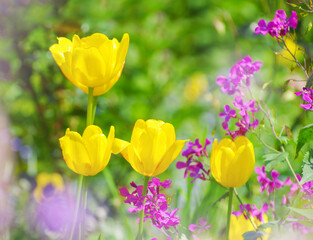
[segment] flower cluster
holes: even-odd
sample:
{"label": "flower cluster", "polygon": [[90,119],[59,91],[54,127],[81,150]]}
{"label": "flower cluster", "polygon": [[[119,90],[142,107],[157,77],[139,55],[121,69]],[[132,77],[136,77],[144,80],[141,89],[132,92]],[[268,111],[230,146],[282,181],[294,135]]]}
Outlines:
{"label": "flower cluster", "polygon": [[127,211],[132,212],[136,212],[144,210],[144,221],[147,219],[151,219],[153,225],[160,229],[163,227],[168,230],[170,226],[176,227],[179,224],[180,220],[176,214],[178,208],[168,212],[169,208],[165,193],[160,193],[160,189],[161,187],[165,189],[171,187],[171,180],[168,179],[162,182],[158,178],[154,177],[149,181],[148,186],[148,190],[147,194],[143,197],[143,185],[136,185],[133,181],[130,185],[135,189],[131,194],[125,186],[119,189],[122,196],[128,198],[123,202],[130,204],[134,206]]}
{"label": "flower cluster", "polygon": [[[237,116],[235,109],[231,109],[229,105],[225,105],[224,108],[224,112],[220,113],[219,115],[220,117],[224,117],[224,121],[222,124],[223,129],[227,131],[226,135],[230,135],[233,139],[237,137],[238,136],[245,136],[246,132],[251,128],[255,129],[258,125],[259,124],[259,120],[255,118],[255,114],[259,109],[254,105],[256,105],[255,101],[251,100],[247,102],[243,102],[243,100],[241,96],[237,96],[234,101],[233,104],[239,111]],[[231,118],[234,119],[238,119],[238,120],[235,124],[238,128],[237,130],[233,131],[232,132],[229,128],[229,122]]]}
{"label": "flower cluster", "polygon": [[208,225],[207,224],[207,219],[203,217],[198,219],[199,225],[195,224],[190,224],[189,227],[188,227],[191,232],[195,232],[197,233],[192,235],[194,240],[199,240],[199,237],[197,235],[205,232],[209,230],[213,225],[214,224]]}
{"label": "flower cluster", "polygon": [[210,172],[210,170],[205,170],[203,163],[199,160],[203,157],[208,157],[207,151],[206,150],[207,146],[211,143],[208,138],[207,140],[206,138],[204,146],[200,144],[199,139],[196,139],[194,143],[192,142],[188,142],[187,145],[187,149],[183,151],[182,152],[182,156],[186,157],[188,161],[184,162],[180,161],[176,164],[177,169],[181,169],[185,168],[185,172],[184,177],[185,178],[189,175],[192,179],[191,183],[198,179],[206,180]]}
{"label": "flower cluster", "polygon": [[304,88],[303,87],[303,91],[301,91],[294,93],[298,96],[301,96],[302,94],[302,98],[305,103],[306,101],[306,104],[300,104],[300,107],[304,108],[305,110],[309,110],[313,111],[313,91],[312,89]]}
{"label": "flower cluster", "polygon": [[251,78],[254,74],[254,73],[258,72],[262,64],[260,61],[252,62],[251,56],[247,56],[241,60],[231,68],[228,78],[224,76],[219,76],[216,81],[216,83],[220,86],[222,86],[221,89],[222,92],[231,95],[238,93],[242,94],[240,87],[246,86],[249,87]]}
{"label": "flower cluster", "polygon": [[287,221],[289,218],[293,220],[293,221],[290,222],[285,224],[287,226],[292,226],[293,231],[297,231],[304,235],[307,234],[312,233],[313,231],[313,227],[309,227],[297,221],[305,221],[307,220],[303,217],[299,217],[299,220],[298,218],[296,222],[295,219],[291,217],[289,217],[288,219],[287,217]]}
{"label": "flower cluster", "polygon": [[278,179],[280,173],[275,170],[272,170],[271,172],[271,176],[272,180],[267,177],[265,170],[265,166],[263,165],[261,169],[261,167],[257,167],[256,166],[255,171],[258,175],[257,179],[261,186],[259,190],[263,193],[266,188],[269,195],[270,194],[276,191],[274,190],[277,189],[278,189],[284,186],[284,182]]}
{"label": "flower cluster", "polygon": [[[227,131],[226,135],[231,136],[233,140],[238,136],[244,136],[248,130],[252,128],[254,129],[258,126],[259,122],[255,117],[255,113],[260,109],[256,107],[256,102],[252,100],[246,101],[245,103],[243,99],[244,95],[243,88],[251,89],[250,88],[251,79],[255,73],[259,71],[262,64],[260,61],[253,62],[250,56],[246,56],[231,68],[228,78],[223,76],[219,76],[216,81],[217,84],[221,86],[221,91],[230,95],[236,95],[232,105],[238,110],[238,115],[235,109],[233,109],[228,105],[224,105],[224,111],[218,115],[225,118],[222,124],[223,129]],[[230,119],[237,119],[237,122],[235,124],[238,128],[234,131],[229,130],[229,123]]]}
{"label": "flower cluster", "polygon": [[[261,208],[262,209],[258,209],[254,203],[252,206],[252,208],[250,204],[247,204],[239,205],[240,210],[238,211],[233,211],[232,214],[233,215],[237,217],[238,217],[246,211],[243,210],[246,210],[248,214],[254,218],[257,218],[260,222],[264,222],[264,219],[263,214],[267,213],[267,212],[269,209],[269,205],[266,203],[265,202]],[[244,214],[244,216],[247,220],[249,218]]]}
{"label": "flower cluster", "polygon": [[[290,186],[290,189],[287,195],[283,195],[282,205],[291,203],[290,202],[290,198],[294,197],[299,191],[299,188],[300,188],[297,182],[292,182],[289,176],[284,183],[284,185],[289,186]],[[310,200],[307,202],[309,203],[303,206],[309,208],[313,203],[313,181],[309,181],[302,184],[302,188],[300,190],[303,193],[302,198],[304,200]],[[301,179],[302,179],[300,175],[297,175],[298,180],[301,181]]]}
{"label": "flower cluster", "polygon": [[260,34],[264,35],[269,34],[273,37],[280,38],[278,37],[283,37],[289,32],[290,28],[291,28],[295,29],[297,26],[297,22],[298,18],[296,12],[292,11],[291,15],[288,19],[286,13],[284,10],[277,10],[275,14],[275,16],[273,20],[268,22],[267,24],[263,18],[259,21],[254,33],[256,34]]}

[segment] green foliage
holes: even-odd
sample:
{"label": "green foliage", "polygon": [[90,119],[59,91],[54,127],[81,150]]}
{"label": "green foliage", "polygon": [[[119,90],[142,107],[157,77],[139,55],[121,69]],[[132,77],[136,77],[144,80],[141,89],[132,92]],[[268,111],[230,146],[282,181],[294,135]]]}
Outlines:
{"label": "green foliage", "polygon": [[263,236],[263,235],[267,234],[266,232],[257,230],[258,231],[250,231],[243,234],[243,236],[244,240],[256,240]]}
{"label": "green foliage", "polygon": [[306,153],[303,159],[302,177],[300,184],[302,184],[309,181],[313,181],[313,150],[311,149],[310,151]]}
{"label": "green foliage", "polygon": [[303,146],[307,143],[311,141],[313,141],[313,123],[302,128],[299,133],[297,142],[296,153],[296,157],[297,157],[299,152]]}
{"label": "green foliage", "polygon": [[302,209],[290,207],[288,208],[295,213],[296,213],[308,219],[313,220],[313,209],[309,209],[305,208],[306,209]]}
{"label": "green foliage", "polygon": [[269,153],[264,155],[264,159],[266,166],[266,171],[270,171],[276,167],[289,156],[289,153],[287,152],[280,152],[278,153]]}

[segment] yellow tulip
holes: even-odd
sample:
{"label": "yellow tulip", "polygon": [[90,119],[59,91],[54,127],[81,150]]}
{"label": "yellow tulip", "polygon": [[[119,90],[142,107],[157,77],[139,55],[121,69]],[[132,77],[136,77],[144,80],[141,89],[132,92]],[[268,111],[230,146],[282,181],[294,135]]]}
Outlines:
{"label": "yellow tulip", "polygon": [[97,126],[93,125],[89,125],[85,130],[82,136],[78,133],[67,129],[65,136],[59,139],[60,144],[62,151],[63,157],[68,167],[73,171],[78,174],[86,176],[91,176],[95,175],[104,169],[107,165],[110,159],[112,152],[116,154],[119,152],[113,151],[114,133],[114,128],[115,127],[111,126],[110,131],[108,137],[103,134],[101,129]]}
{"label": "yellow tulip", "polygon": [[113,40],[109,40],[105,34],[96,33],[90,36],[80,39],[78,35],[74,35],[72,41],[63,37],[58,38],[59,43],[51,46],[50,50],[54,59],[68,80],[72,82],[76,86],[88,94],[88,88],[94,88],[93,95],[96,96],[101,95],[107,92],[118,80],[122,72],[129,44],[129,35],[125,33],[120,43],[114,37]]}
{"label": "yellow tulip", "polygon": [[[238,217],[234,216],[236,215],[231,215],[230,231],[229,238],[229,239],[234,240],[244,240],[243,236],[242,235],[247,232],[251,231],[255,231],[255,230],[249,219],[245,218],[244,214],[242,214]],[[257,227],[262,224],[256,217],[251,218],[255,226]],[[268,218],[266,214],[263,214],[264,221],[262,222],[268,222]],[[267,234],[263,236],[262,237],[263,240],[267,240],[269,238],[269,234]],[[271,232],[271,228],[264,229],[267,233]],[[257,238],[260,239],[262,238]]]}
{"label": "yellow tulip", "polygon": [[[172,124],[166,123],[160,120],[153,120],[151,119],[146,121],[139,119],[135,124],[132,134],[130,143],[128,144],[124,141],[119,140],[115,141],[115,145],[118,144],[124,148],[121,152],[123,156],[131,165],[135,171],[145,176],[155,176],[164,172],[180,153],[184,145],[187,140],[176,140],[175,130]],[[122,148],[116,148],[120,150]]]}
{"label": "yellow tulip", "polygon": [[222,185],[226,187],[240,187],[246,183],[253,172],[254,169],[255,159],[253,144],[244,136],[239,136],[234,141],[225,138],[218,143],[218,139],[215,139],[213,144],[211,153],[210,166],[211,172],[216,181]]}
{"label": "yellow tulip", "polygon": [[35,189],[34,190],[33,194],[36,201],[39,202],[44,198],[46,197],[45,194],[46,191],[48,187],[49,187],[53,188],[48,190],[51,190],[53,194],[54,193],[60,192],[64,191],[64,185],[63,180],[61,175],[57,173],[49,174],[51,173],[41,173],[37,175],[36,179],[37,185]]}

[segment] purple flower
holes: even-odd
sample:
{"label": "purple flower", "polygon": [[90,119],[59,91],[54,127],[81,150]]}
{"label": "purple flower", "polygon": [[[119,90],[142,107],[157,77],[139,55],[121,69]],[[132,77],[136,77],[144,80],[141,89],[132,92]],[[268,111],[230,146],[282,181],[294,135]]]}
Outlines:
{"label": "purple flower", "polygon": [[225,105],[224,108],[224,112],[220,113],[219,116],[221,117],[225,117],[225,121],[227,122],[231,119],[229,118],[234,118],[238,117],[236,116],[236,112],[233,108],[232,110],[229,105]]}
{"label": "purple flower", "polygon": [[262,65],[262,63],[258,61],[256,62],[252,62],[251,56],[247,56],[241,60],[231,68],[228,78],[224,76],[220,76],[217,78],[216,82],[220,87],[221,85],[221,91],[230,95],[234,95],[232,94],[238,93],[242,94],[241,90],[239,88],[243,85],[249,87],[250,85],[250,80],[254,73],[258,71]]}
{"label": "purple flower", "polygon": [[[292,226],[293,231],[295,231],[300,232],[300,233],[305,235],[306,234],[312,233],[313,231],[313,227],[309,227],[302,224],[297,221],[293,221],[291,222],[286,224],[286,226]],[[306,220],[302,217],[299,217],[299,220]],[[293,217],[288,217],[287,219],[289,218],[294,219]]]}
{"label": "purple flower", "polygon": [[205,169],[201,161],[196,159],[198,158],[205,157],[203,156],[208,157],[207,151],[206,150],[207,146],[211,143],[207,138],[205,141],[205,145],[203,146],[199,143],[199,139],[196,139],[194,143],[192,142],[188,142],[187,145],[187,149],[182,152],[182,156],[187,157],[187,162],[178,161],[176,165],[177,169],[181,169],[185,168],[184,178],[186,178],[189,174],[189,176],[194,179],[190,182],[194,182],[197,179],[207,180],[206,176],[209,175],[210,170],[205,170]]}
{"label": "purple flower", "polygon": [[43,233],[48,229],[50,231],[61,234],[64,234],[67,229],[72,226],[75,206],[75,200],[70,198],[64,193],[54,193],[54,194],[42,199],[36,206],[36,220],[41,229]]}
{"label": "purple flower", "polygon": [[284,183],[278,179],[279,175],[280,175],[277,171],[273,170],[272,170],[271,174],[272,180],[268,179],[265,170],[265,166],[262,166],[262,168],[258,167],[255,168],[255,171],[258,175],[257,179],[261,186],[260,189],[261,192],[264,192],[265,189],[267,189],[267,192],[270,194],[274,192],[275,190],[284,186]]}
{"label": "purple flower", "polygon": [[[199,225],[195,224],[190,224],[189,227],[188,227],[191,232],[196,232],[198,234],[208,231],[213,225],[214,224],[208,225],[207,224],[207,219],[203,217],[201,218],[199,218],[198,221]],[[198,240],[199,239],[197,235],[193,234],[193,238],[194,240]]]}
{"label": "purple flower", "polygon": [[262,19],[258,22],[258,26],[253,33],[258,34],[266,35],[267,33],[276,38],[283,37],[289,32],[290,28],[296,29],[297,25],[297,20],[298,18],[296,12],[292,11],[291,15],[288,19],[286,13],[284,10],[277,10],[275,14],[275,16],[273,20],[268,22],[268,24],[266,24],[266,20]]}
{"label": "purple flower", "polygon": [[304,88],[303,87],[303,91],[296,92],[295,94],[298,96],[302,95],[302,98],[304,102],[307,102],[307,104],[300,104],[300,107],[304,108],[306,111],[309,110],[313,111],[313,91],[312,89]]}
{"label": "purple flower", "polygon": [[268,34],[268,30],[266,21],[264,19],[260,19],[262,20],[259,20],[258,24],[258,28],[257,26],[254,33],[256,34],[260,34],[264,35]]}
{"label": "purple flower", "polygon": [[142,185],[137,186],[133,181],[131,184],[131,186],[136,189],[130,194],[126,187],[123,187],[119,189],[122,196],[127,198],[124,202],[132,205],[133,207],[128,210],[130,212],[136,212],[140,211],[144,209],[144,221],[147,219],[151,219],[153,225],[158,228],[162,228],[169,229],[172,225],[172,227],[176,227],[179,223],[181,221],[176,214],[179,208],[169,211],[169,209],[165,193],[160,193],[160,188],[169,188],[171,185],[171,181],[172,180],[168,179],[162,182],[158,178],[154,177],[149,181],[147,194],[144,196],[142,195],[143,189]]}
{"label": "purple flower", "polygon": [[[254,205],[256,204],[253,204],[252,208],[250,204],[245,204],[243,205],[245,206],[239,205],[240,209],[240,211],[234,211],[233,210],[232,215],[236,215],[234,216],[238,217],[245,212],[244,209],[245,209],[250,216],[255,217],[261,222],[263,222],[264,221],[263,214],[267,212],[269,208],[268,204],[266,203],[265,203],[260,210]],[[243,216],[247,219],[249,218],[245,215]]]}

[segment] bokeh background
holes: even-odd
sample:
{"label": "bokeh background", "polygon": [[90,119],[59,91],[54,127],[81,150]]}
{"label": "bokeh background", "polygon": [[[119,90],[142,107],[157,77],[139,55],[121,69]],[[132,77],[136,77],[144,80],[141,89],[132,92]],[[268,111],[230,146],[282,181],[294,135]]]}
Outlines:
{"label": "bokeh background", "polygon": [[[136,119],[161,119],[174,125],[178,139],[203,140],[207,137],[223,137],[222,121],[218,116],[224,104],[231,104],[232,98],[223,94],[215,83],[217,76],[228,74],[230,67],[249,54],[254,61],[263,61],[263,66],[254,79],[255,96],[264,100],[273,115],[277,131],[286,126],[296,133],[300,127],[312,122],[312,117],[299,108],[299,101],[293,93],[304,85],[305,76],[293,63],[279,56],[278,52],[284,54],[274,39],[253,34],[259,18],[272,19],[277,9],[285,9],[288,16],[293,8],[288,4],[294,1],[275,0],[154,0],[148,1],[138,0],[0,0],[0,191],[0,216],[10,216],[0,229],[3,239],[45,239],[29,219],[32,203],[32,192],[36,186],[36,177],[39,172],[60,173],[67,184],[75,189],[76,174],[68,169],[62,157],[58,139],[64,135],[66,128],[82,133],[84,129],[87,104],[87,95],[73,85],[64,77],[51,56],[49,48],[61,36],[71,38],[75,34],[84,37],[96,32],[104,33],[110,38],[116,37],[119,41],[126,31],[130,36],[130,44],[122,76],[113,88],[98,100],[95,122],[107,135],[110,125],[115,125],[117,137],[129,140]],[[123,200],[116,191],[116,187],[127,186],[131,181],[142,182],[142,177],[131,169],[130,165],[120,156],[113,156],[106,171],[89,179],[90,193],[90,239],[96,239],[100,232],[107,239],[128,239],[123,231],[136,232],[135,216],[128,216]],[[172,164],[167,172],[159,176],[162,180],[169,178],[173,181],[172,196],[173,205],[184,207],[189,181],[183,179],[183,173]],[[302,49],[312,57],[312,31],[304,35],[312,17],[303,15],[296,30],[301,39],[301,47],[290,41],[289,46],[298,50],[297,57],[303,62]],[[194,198],[187,209],[191,213],[198,205],[209,183],[195,183],[192,194]],[[259,130],[269,144],[275,146],[270,129],[260,113],[261,126]],[[263,164],[264,146],[251,134],[256,150],[258,167]],[[216,218],[219,208],[215,207],[209,215],[216,225],[225,220]],[[210,189],[212,198],[207,202],[214,202],[222,191],[218,189]],[[244,189],[243,194],[248,199],[252,197],[254,190]],[[186,228],[190,222],[185,211],[182,218]],[[293,162],[294,167],[300,173],[301,162]],[[290,174],[282,164],[280,171]],[[218,236],[220,229],[212,231]],[[122,218],[120,208],[126,215]],[[2,208],[1,203],[8,203]]]}

